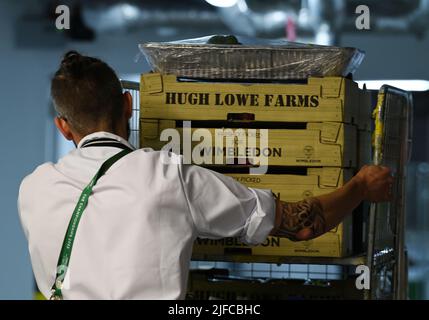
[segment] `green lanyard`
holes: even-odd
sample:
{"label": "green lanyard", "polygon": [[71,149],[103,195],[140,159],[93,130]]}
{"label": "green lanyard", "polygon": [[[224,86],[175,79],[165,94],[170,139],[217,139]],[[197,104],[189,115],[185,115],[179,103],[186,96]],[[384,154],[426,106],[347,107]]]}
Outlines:
{"label": "green lanyard", "polygon": [[62,288],[66,273],[69,265],[71,253],[77,229],[79,223],[83,213],[88,203],[88,199],[92,192],[92,190],[100,177],[104,175],[109,168],[117,161],[132,151],[131,149],[125,149],[104,162],[96,174],[82,192],[73,213],[68,226],[62,246],[57,265],[56,277],[55,282],[51,289],[51,295],[50,300],[62,300]]}

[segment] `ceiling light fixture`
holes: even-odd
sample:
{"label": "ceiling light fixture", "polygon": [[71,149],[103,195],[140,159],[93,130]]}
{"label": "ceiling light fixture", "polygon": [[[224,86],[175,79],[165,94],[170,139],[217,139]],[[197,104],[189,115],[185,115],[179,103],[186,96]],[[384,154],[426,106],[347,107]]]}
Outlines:
{"label": "ceiling light fixture", "polygon": [[236,5],[238,1],[239,0],[205,0],[205,1],[213,6],[218,7],[231,7]]}

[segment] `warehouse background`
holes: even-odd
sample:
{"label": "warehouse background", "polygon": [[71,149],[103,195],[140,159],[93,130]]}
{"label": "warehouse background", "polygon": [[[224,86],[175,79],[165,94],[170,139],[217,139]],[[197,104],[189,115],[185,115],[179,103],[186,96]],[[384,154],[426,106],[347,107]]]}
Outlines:
{"label": "warehouse background", "polygon": [[[20,226],[16,206],[20,180],[42,162],[54,160],[67,146],[60,144],[52,123],[53,114],[49,97],[49,81],[59,62],[62,54],[71,48],[105,59],[122,77],[129,77],[149,70],[144,58],[139,55],[137,44],[148,41],[164,41],[197,37],[211,34],[250,33],[250,27],[231,31],[223,12],[228,9],[217,9],[204,1],[172,1],[144,1],[146,7],[133,6],[139,1],[92,1],[93,5],[85,9],[84,14],[91,18],[95,38],[85,42],[76,35],[70,36],[55,30],[53,20],[46,14],[48,5],[55,5],[55,1],[16,1],[0,0],[0,134],[2,141],[0,176],[0,199],[2,203],[0,214],[0,299],[33,299],[34,283],[25,239]],[[366,51],[366,58],[354,77],[358,80],[411,79],[429,79],[428,55],[429,49],[429,37],[426,33],[429,26],[424,23],[414,25],[408,29],[403,15],[419,5],[427,5],[427,1],[383,1],[385,7],[377,8],[376,1],[359,1],[375,7],[373,21],[384,13],[394,20],[389,30],[358,30],[353,27],[355,15],[352,6],[345,6],[343,19],[348,22],[344,32],[334,40],[338,45],[356,47]],[[418,207],[419,212],[429,212],[429,168],[429,134],[426,130],[429,112],[416,109],[419,118],[415,125],[414,160],[419,162],[413,165],[411,183],[418,180],[420,195]],[[422,240],[429,239],[429,217],[417,216],[414,210],[407,234],[411,256],[415,252],[419,252],[417,260],[412,260],[410,280],[424,278],[428,275],[429,255]],[[258,1],[265,4],[260,10],[265,13],[278,8],[284,3],[291,3],[291,8],[313,1]],[[258,35],[279,37],[279,28],[272,26]],[[317,36],[307,30],[305,34],[306,39]],[[427,12],[420,10],[427,18],[422,20],[429,24]],[[420,293],[420,298],[429,298],[429,294]],[[61,1],[57,3],[71,4],[75,1]],[[191,23],[189,17],[200,17]],[[259,7],[255,5],[255,16]],[[422,291],[425,285],[420,283]],[[413,21],[420,21],[417,16]]]}

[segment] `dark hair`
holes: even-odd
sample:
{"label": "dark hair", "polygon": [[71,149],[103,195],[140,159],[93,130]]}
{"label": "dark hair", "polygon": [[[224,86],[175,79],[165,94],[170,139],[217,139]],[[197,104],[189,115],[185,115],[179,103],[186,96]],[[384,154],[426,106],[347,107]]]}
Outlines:
{"label": "dark hair", "polygon": [[75,130],[81,135],[86,135],[91,133],[102,126],[108,130],[114,130],[115,122],[121,117],[123,99],[121,83],[112,68],[102,61],[96,58],[82,55],[75,51],[69,51],[65,55],[58,70],[53,77],[51,84],[51,93],[57,113],[68,121],[74,130]]}

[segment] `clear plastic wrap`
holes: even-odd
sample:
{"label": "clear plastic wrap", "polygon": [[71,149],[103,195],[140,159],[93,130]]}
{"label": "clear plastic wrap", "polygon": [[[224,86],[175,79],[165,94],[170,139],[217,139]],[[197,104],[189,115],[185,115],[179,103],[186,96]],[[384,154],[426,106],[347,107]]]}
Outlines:
{"label": "clear plastic wrap", "polygon": [[[168,74],[173,74],[179,77],[198,79],[223,79],[274,80],[305,79],[310,76],[347,76],[354,73],[361,63],[364,57],[364,52],[355,48],[345,48],[294,43],[280,40],[269,40],[251,39],[243,37],[237,37],[240,44],[212,44],[213,36],[172,42],[157,43],[152,42],[139,45],[140,50],[145,56],[153,71]],[[232,36],[224,37],[230,43]],[[223,36],[216,36],[218,40]]]}

